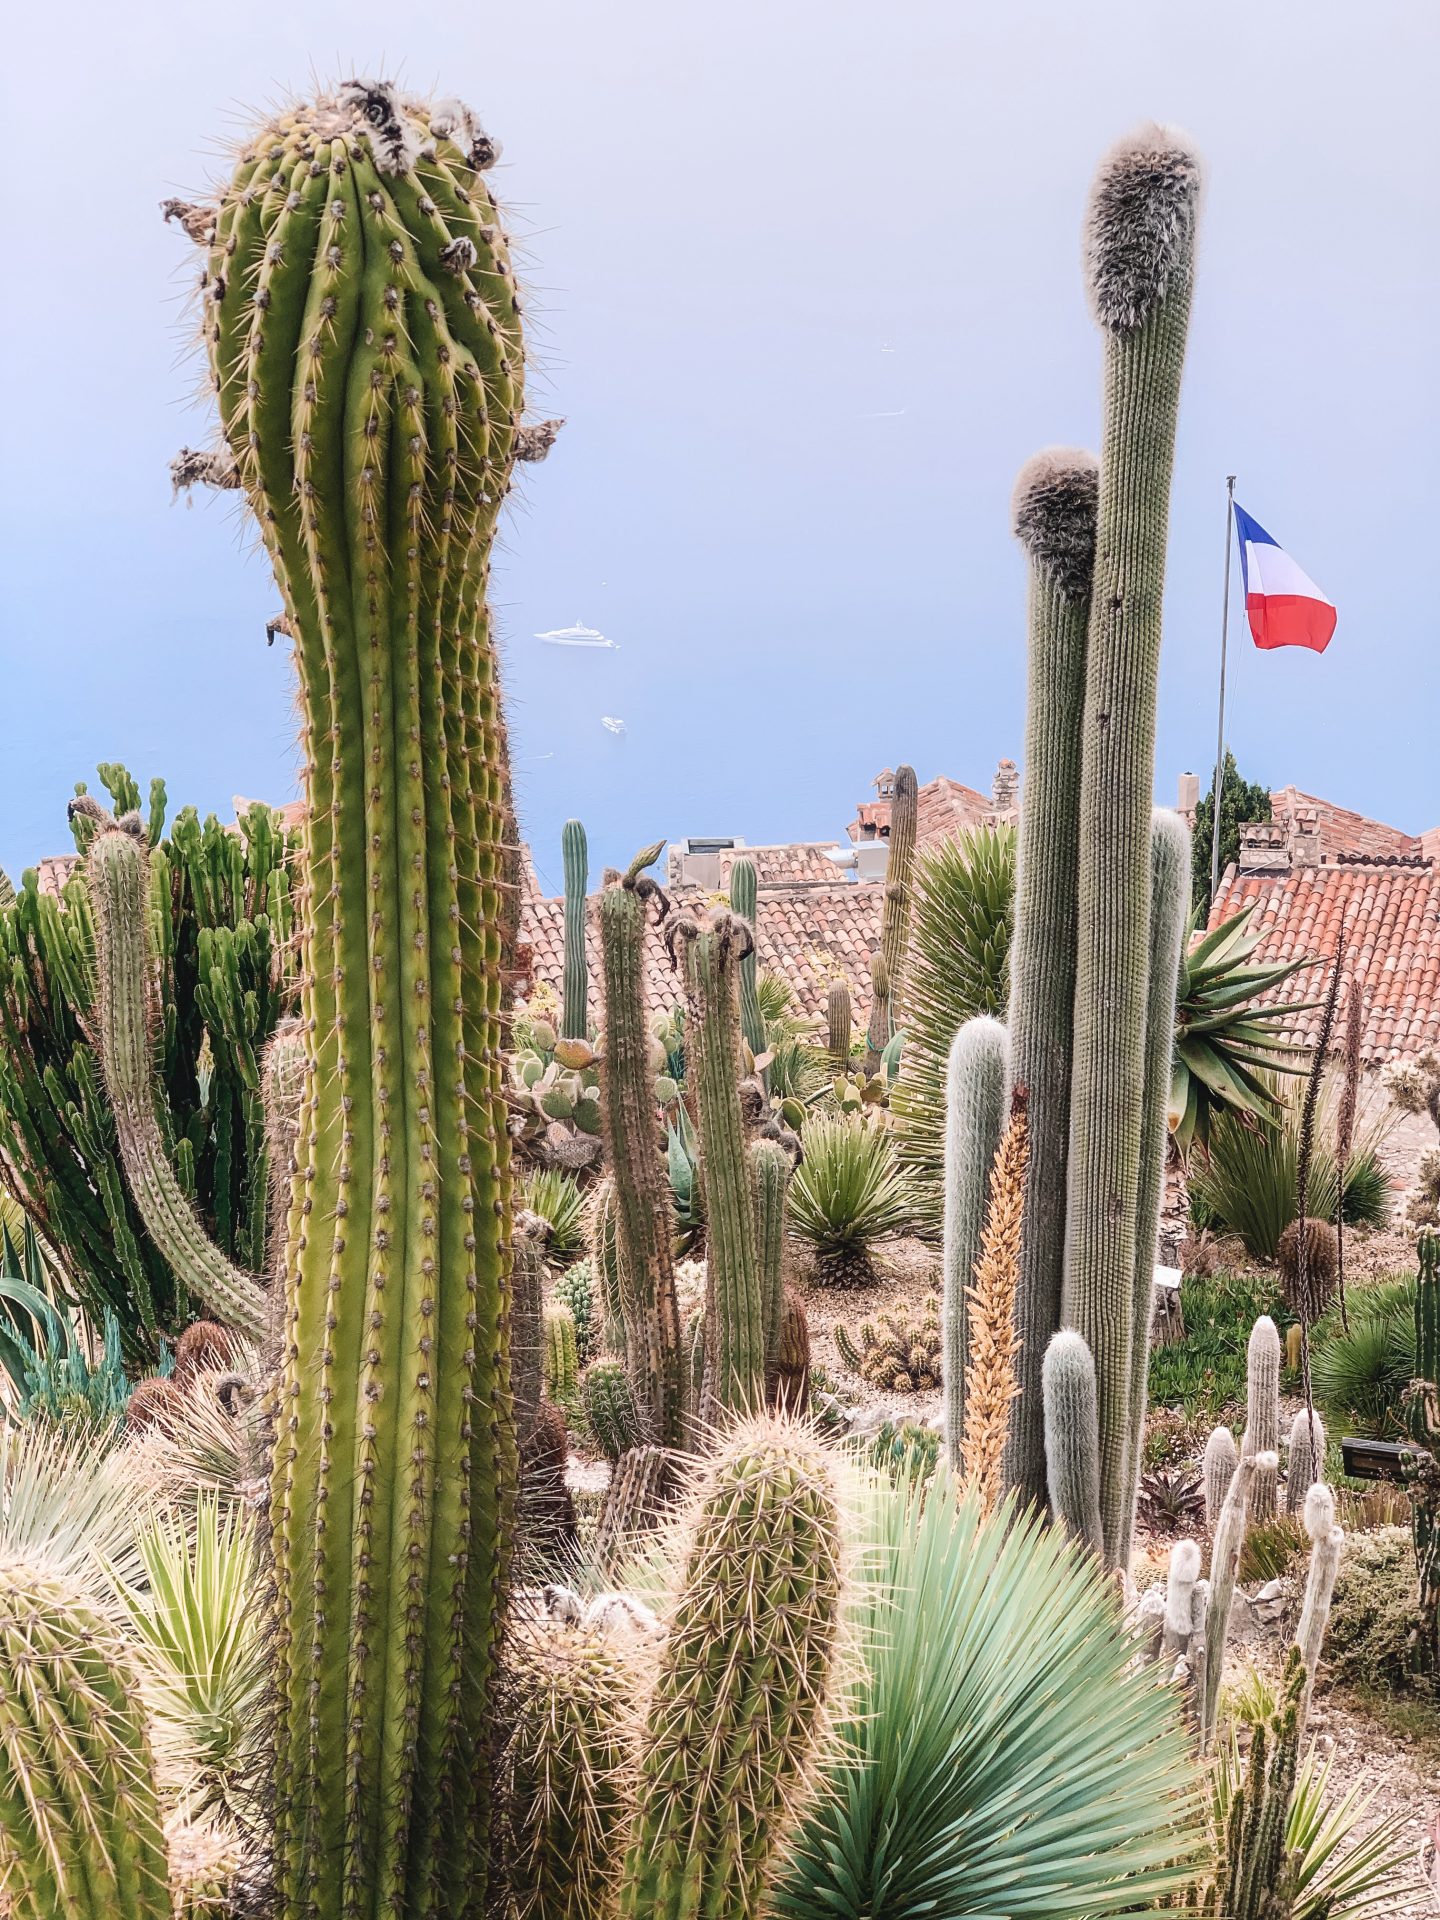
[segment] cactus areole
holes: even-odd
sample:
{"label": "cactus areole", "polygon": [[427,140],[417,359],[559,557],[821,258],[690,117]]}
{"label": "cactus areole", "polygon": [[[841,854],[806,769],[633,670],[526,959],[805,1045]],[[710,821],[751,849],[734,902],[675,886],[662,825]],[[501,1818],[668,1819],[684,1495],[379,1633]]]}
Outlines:
{"label": "cactus areole", "polygon": [[480,1914],[485,1889],[491,1679],[503,1612],[516,1465],[507,1358],[510,1207],[500,1050],[504,734],[485,594],[491,538],[522,437],[523,354],[517,294],[499,218],[482,174],[497,151],[467,109],[359,81],[275,117],[245,146],[210,233],[204,284],[205,334],[224,435],[280,584],[300,677],[307,805],[301,1006],[310,1046],[290,1218],[271,1507],[278,1692],[274,1789],[277,1906],[286,1919]]}

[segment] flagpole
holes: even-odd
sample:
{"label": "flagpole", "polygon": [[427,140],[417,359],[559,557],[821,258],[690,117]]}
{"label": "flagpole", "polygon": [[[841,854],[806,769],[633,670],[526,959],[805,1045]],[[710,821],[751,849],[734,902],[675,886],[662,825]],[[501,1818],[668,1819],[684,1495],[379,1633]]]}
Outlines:
{"label": "flagpole", "polygon": [[1222,791],[1224,764],[1226,669],[1227,662],[1231,556],[1234,516],[1234,493],[1236,476],[1232,474],[1227,479],[1226,532],[1219,688],[1219,709],[1217,750],[1212,801],[1212,838],[1210,899],[1213,906],[1219,883]]}

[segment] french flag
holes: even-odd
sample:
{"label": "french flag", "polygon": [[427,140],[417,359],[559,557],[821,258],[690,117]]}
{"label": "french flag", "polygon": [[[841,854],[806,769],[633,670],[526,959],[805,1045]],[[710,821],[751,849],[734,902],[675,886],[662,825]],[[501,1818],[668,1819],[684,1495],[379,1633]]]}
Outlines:
{"label": "french flag", "polygon": [[1234,510],[1244,584],[1246,609],[1254,643],[1263,650],[1296,645],[1323,653],[1334,633],[1337,617],[1335,607],[1264,528],[1235,503]]}

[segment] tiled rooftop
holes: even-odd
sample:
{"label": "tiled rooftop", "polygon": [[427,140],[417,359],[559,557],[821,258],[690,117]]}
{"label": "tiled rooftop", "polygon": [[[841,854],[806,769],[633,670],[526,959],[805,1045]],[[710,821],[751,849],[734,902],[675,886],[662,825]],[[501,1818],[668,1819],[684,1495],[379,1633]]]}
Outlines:
{"label": "tiled rooftop", "polygon": [[[1231,867],[1222,880],[1209,923],[1215,927],[1251,901],[1259,901],[1252,923],[1264,936],[1258,957],[1275,961],[1332,956],[1343,925],[1347,952],[1360,967],[1366,1008],[1362,1052],[1369,1063],[1417,1053],[1440,1044],[1440,869],[1417,854],[1394,851],[1377,861],[1355,857],[1278,872],[1247,873]],[[1287,1005],[1323,997],[1326,970],[1316,967],[1291,976],[1271,998]],[[1316,1040],[1319,1009],[1287,1022],[1287,1037],[1306,1043]]]}
{"label": "tiled rooftop", "polygon": [[[1288,825],[1309,808],[1318,816],[1321,859],[1332,860],[1343,853],[1371,857],[1422,853],[1422,839],[1300,790],[1292,785],[1271,792],[1272,819]],[[1440,828],[1433,835],[1423,837],[1440,839]]]}

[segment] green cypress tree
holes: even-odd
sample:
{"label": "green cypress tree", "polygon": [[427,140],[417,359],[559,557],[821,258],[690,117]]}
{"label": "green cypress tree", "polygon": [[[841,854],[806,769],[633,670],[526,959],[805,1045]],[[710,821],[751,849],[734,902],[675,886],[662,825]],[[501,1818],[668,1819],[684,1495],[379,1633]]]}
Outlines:
{"label": "green cypress tree", "polygon": [[[1221,794],[1220,874],[1238,858],[1241,824],[1270,821],[1272,815],[1270,790],[1262,784],[1245,781],[1238,771],[1234,755],[1226,749]],[[1203,927],[1211,902],[1211,869],[1214,813],[1213,774],[1211,787],[1202,795],[1196,808],[1192,841],[1193,902]]]}

